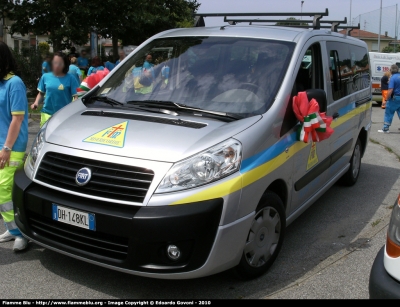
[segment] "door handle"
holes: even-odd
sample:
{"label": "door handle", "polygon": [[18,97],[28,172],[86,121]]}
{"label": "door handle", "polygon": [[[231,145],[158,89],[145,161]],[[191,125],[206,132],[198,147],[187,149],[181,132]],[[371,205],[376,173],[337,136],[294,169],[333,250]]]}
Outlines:
{"label": "door handle", "polygon": [[340,114],[337,112],[333,114],[333,119],[336,119],[340,117]]}

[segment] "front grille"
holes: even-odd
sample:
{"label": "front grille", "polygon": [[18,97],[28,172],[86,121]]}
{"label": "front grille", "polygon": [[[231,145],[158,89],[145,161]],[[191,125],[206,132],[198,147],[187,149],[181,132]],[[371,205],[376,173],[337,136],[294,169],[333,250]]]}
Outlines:
{"label": "front grille", "polygon": [[119,260],[127,259],[129,239],[84,229],[54,221],[50,219],[32,212],[28,212],[28,220],[29,226],[34,232],[43,237],[82,251],[89,252],[98,255]]}
{"label": "front grille", "polygon": [[[99,161],[57,153],[47,152],[43,158],[36,175],[35,179],[53,186],[80,193],[89,195],[117,200],[142,203],[150,186],[154,176],[154,172],[144,168]],[[75,182],[75,178],[78,171],[83,167],[87,167],[91,169],[92,173],[92,177],[88,184],[84,186],[78,186]]]}

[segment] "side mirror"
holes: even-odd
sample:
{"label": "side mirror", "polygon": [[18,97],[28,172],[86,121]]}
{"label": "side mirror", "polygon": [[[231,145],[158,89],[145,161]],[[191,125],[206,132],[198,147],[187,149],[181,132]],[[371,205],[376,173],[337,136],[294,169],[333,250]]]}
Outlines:
{"label": "side mirror", "polygon": [[320,112],[327,112],[327,102],[326,93],[324,90],[318,89],[308,89],[310,90],[306,90],[307,96],[309,101],[314,98],[318,103],[320,108]]}

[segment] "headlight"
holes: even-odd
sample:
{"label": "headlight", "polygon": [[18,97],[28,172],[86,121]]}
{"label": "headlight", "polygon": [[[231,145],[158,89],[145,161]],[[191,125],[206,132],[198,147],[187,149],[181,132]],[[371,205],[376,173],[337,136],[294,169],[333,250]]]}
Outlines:
{"label": "headlight", "polygon": [[230,139],[209,149],[186,160],[176,163],[163,179],[156,191],[156,193],[161,193],[177,191],[196,187],[218,180],[231,174],[239,170],[242,156],[242,146],[237,140]]}
{"label": "headlight", "polygon": [[45,142],[45,135],[47,124],[48,123],[46,123],[39,132],[35,138],[32,145],[31,150],[27,159],[27,164],[28,162],[33,171],[37,165],[36,166],[37,159]]}

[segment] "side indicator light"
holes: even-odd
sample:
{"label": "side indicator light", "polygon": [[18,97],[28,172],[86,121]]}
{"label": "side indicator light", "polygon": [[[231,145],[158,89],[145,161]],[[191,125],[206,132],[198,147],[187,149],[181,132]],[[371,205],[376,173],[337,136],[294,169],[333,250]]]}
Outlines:
{"label": "side indicator light", "polygon": [[391,257],[393,258],[397,258],[400,257],[400,246],[395,243],[387,236],[386,249],[387,254]]}

